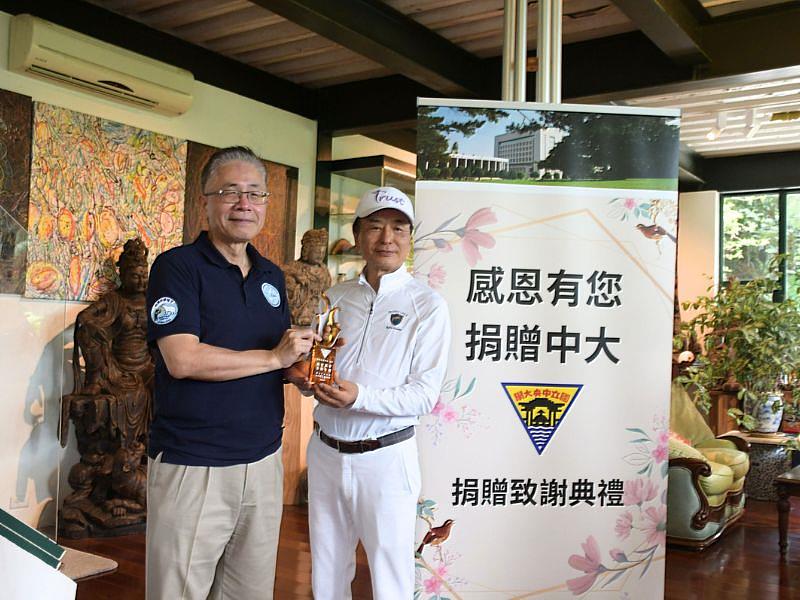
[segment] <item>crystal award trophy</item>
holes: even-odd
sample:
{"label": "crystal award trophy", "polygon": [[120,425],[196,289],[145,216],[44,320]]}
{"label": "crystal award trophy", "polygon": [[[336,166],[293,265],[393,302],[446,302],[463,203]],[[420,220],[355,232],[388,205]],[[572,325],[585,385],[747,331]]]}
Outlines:
{"label": "crystal award trophy", "polygon": [[321,295],[324,306],[324,312],[315,315],[312,327],[320,337],[322,341],[315,341],[312,347],[308,380],[312,383],[318,383],[333,384],[335,377],[335,360],[336,350],[335,346],[341,331],[340,324],[334,319],[339,307],[331,308],[330,301],[326,295]]}

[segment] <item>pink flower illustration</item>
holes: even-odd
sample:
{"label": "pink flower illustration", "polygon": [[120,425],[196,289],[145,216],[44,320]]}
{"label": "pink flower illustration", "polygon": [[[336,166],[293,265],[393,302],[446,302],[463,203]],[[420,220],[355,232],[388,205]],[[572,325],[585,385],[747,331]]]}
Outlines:
{"label": "pink flower illustration", "polygon": [[666,430],[663,430],[658,434],[657,441],[659,445],[668,445],[669,440],[670,436],[670,432]]}
{"label": "pink flower illustration", "polygon": [[585,575],[567,580],[567,588],[576,596],[583,594],[591,588],[595,581],[598,575],[597,571]]}
{"label": "pink flower illustration", "polygon": [[496,216],[491,208],[485,207],[473,213],[469,218],[465,226],[466,230],[474,229],[486,225],[495,224],[497,220]]}
{"label": "pink flower illustration", "polygon": [[622,540],[627,539],[629,536],[632,528],[633,520],[633,515],[627,511],[616,520],[615,530],[617,537]]}
{"label": "pink flower illustration", "polygon": [[626,198],[623,204],[626,210],[632,210],[636,205],[636,201],[632,198]]}
{"label": "pink flower illustration", "polygon": [[655,545],[665,545],[666,537],[666,521],[667,511],[666,506],[662,505],[656,507],[649,507],[644,511],[645,517],[642,526],[642,530],[645,534],[647,543]]}
{"label": "pink flower illustration", "polygon": [[441,590],[442,584],[440,579],[436,577],[432,577],[424,580],[424,589],[426,593],[433,594],[438,594]]}
{"label": "pink flower illustration", "polygon": [[452,423],[456,421],[458,415],[456,411],[452,407],[447,405],[441,415],[441,418],[447,423]]}
{"label": "pink flower illustration", "polygon": [[440,564],[435,570],[437,575],[442,578],[445,578],[447,574],[447,566],[443,564]]}
{"label": "pink flower illustration", "polygon": [[431,288],[436,289],[440,288],[445,282],[446,278],[446,271],[442,266],[438,264],[433,264],[428,274],[428,284]]}
{"label": "pink flower illustration", "polygon": [[614,548],[609,551],[610,558],[617,562],[627,562],[627,557],[623,550],[619,548]]}
{"label": "pink flower illustration", "polygon": [[590,589],[594,583],[597,577],[604,569],[601,563],[599,547],[594,537],[590,535],[582,546],[584,552],[584,556],[574,554],[569,557],[568,564],[573,568],[585,573],[586,574],[572,579],[567,580],[566,584],[570,591],[575,595],[581,595]]}
{"label": "pink flower illustration", "polygon": [[664,462],[668,457],[668,449],[667,445],[659,445],[651,451],[651,455],[657,464]]}
{"label": "pink flower illustration", "polygon": [[492,209],[484,207],[472,214],[469,218],[464,228],[457,232],[462,238],[462,247],[465,258],[470,267],[475,266],[478,260],[482,258],[479,247],[492,248],[496,245],[493,237],[485,232],[479,231],[478,227],[496,223],[497,219]]}
{"label": "pink flower illustration", "polygon": [[655,498],[658,493],[658,487],[649,479],[641,479],[625,481],[624,485],[623,502],[626,506],[634,505],[640,505]]}
{"label": "pink flower illustration", "polygon": [[442,412],[444,409],[446,405],[442,400],[441,396],[440,396],[431,412],[431,414],[435,416],[439,416]]}

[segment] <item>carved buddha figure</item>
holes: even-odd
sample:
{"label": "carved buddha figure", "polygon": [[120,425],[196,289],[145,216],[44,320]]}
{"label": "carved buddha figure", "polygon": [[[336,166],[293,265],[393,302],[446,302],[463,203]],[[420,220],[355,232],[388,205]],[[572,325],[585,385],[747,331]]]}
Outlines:
{"label": "carved buddha figure", "polygon": [[73,466],[68,480],[76,491],[65,499],[63,512],[65,534],[77,537],[144,522],[144,455],[152,403],[153,363],[147,346],[145,297],[148,270],[147,249],[139,238],[127,241],[118,261],[121,284],[118,288],[104,295],[81,312],[76,319],[73,364],[75,383],[74,392],[62,398],[61,445],[66,443],[69,419],[74,422],[81,462]]}
{"label": "carved buddha figure", "polygon": [[330,274],[324,262],[326,254],[328,239],[328,235],[326,229],[316,229],[305,232],[302,238],[300,259],[291,262],[284,266],[284,270],[288,300],[293,324],[305,326],[310,325],[317,311],[320,295],[331,286],[331,279]]}

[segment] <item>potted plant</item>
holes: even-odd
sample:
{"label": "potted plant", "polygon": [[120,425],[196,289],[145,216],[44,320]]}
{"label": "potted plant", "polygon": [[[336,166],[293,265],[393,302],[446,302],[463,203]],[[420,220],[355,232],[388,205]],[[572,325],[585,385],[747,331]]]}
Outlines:
{"label": "potted plant", "polygon": [[681,349],[694,335],[700,342],[701,353],[677,380],[685,385],[694,386],[696,402],[706,413],[711,404],[711,391],[721,391],[737,394],[739,407],[727,411],[743,429],[759,432],[775,432],[779,428],[784,407],[783,392],[795,386],[795,376],[800,365],[800,306],[792,299],[776,302],[772,301],[772,294],[778,287],[777,280],[765,278],[744,283],[734,280],[713,295],[702,296],[693,302],[684,303],[684,309],[697,310],[697,316],[681,325],[681,330],[675,339],[676,348]]}

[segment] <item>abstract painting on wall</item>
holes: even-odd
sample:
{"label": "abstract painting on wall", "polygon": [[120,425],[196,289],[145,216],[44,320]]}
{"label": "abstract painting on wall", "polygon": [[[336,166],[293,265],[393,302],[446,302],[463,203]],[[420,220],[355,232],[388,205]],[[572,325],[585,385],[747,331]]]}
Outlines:
{"label": "abstract painting on wall", "polygon": [[133,237],[142,237],[149,249],[150,264],[160,252],[181,244],[186,165],[186,141],[42,103],[35,103],[28,226],[29,238],[25,293],[26,297],[90,301],[118,285],[114,265],[125,241]]}
{"label": "abstract painting on wall", "polygon": [[32,101],[29,97],[0,89],[0,293],[22,294],[24,288],[27,239],[28,201],[32,115]]}

